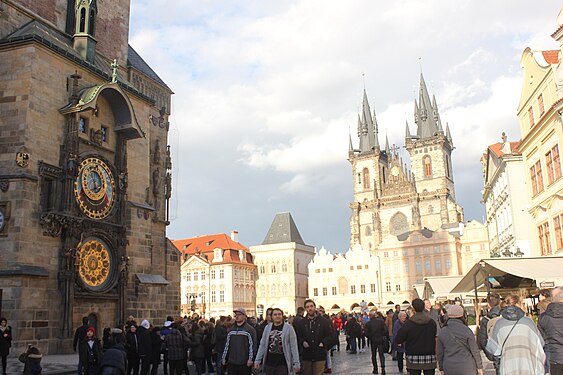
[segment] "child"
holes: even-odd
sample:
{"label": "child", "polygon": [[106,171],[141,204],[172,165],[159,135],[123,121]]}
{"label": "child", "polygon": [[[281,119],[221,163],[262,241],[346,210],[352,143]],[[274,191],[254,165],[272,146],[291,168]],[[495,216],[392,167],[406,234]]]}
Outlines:
{"label": "child", "polygon": [[40,375],[42,371],[42,368],[40,364],[42,357],[42,355],[39,350],[35,347],[29,345],[28,350],[24,353],[19,356],[19,361],[24,363],[23,375]]}

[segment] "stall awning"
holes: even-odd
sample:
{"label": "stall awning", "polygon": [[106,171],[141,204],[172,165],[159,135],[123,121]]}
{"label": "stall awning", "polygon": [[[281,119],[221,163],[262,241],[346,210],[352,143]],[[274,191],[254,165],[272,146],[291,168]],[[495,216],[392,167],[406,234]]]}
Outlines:
{"label": "stall awning", "polygon": [[440,276],[436,277],[425,277],[424,294],[424,298],[431,298],[439,300],[446,300],[459,295],[459,293],[452,293],[452,289],[462,280],[463,276]]}
{"label": "stall awning", "polygon": [[549,288],[563,285],[563,257],[535,257],[531,258],[503,258],[483,259],[475,264],[471,269],[451,291],[453,293],[465,293],[475,290],[474,276],[478,287],[484,284],[488,278],[493,287],[498,286],[509,288],[517,288],[525,286],[532,286],[530,282],[539,288]]}
{"label": "stall awning", "polygon": [[415,298],[424,298],[424,293],[423,295],[424,289],[424,284],[414,284],[413,287],[413,289],[415,293]]}

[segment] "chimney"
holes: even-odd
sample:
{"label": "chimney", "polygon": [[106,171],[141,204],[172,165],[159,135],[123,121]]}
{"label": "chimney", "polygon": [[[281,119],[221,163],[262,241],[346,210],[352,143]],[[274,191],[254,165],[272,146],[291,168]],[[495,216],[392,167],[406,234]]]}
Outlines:
{"label": "chimney", "polygon": [[233,241],[238,242],[238,231],[234,230],[232,231],[231,232],[231,238]]}

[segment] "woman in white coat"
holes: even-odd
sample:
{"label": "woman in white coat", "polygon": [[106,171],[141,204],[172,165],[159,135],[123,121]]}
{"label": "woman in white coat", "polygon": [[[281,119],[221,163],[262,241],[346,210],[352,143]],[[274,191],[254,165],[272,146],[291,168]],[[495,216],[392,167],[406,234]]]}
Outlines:
{"label": "woman in white coat", "polygon": [[284,323],[282,310],[278,308],[274,308],[272,312],[272,322],[267,325],[264,330],[255,359],[254,366],[258,370],[262,364],[265,375],[292,375],[300,371],[300,365],[297,338],[296,334],[293,328],[290,324]]}

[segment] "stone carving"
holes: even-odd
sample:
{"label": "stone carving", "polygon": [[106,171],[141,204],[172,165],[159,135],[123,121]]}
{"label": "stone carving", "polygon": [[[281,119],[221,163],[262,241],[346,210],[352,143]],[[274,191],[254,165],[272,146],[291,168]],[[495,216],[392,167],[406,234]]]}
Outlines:
{"label": "stone carving", "polygon": [[161,164],[160,163],[160,152],[161,154],[160,147],[160,141],[158,140],[156,140],[153,153],[153,163],[157,165]]}
{"label": "stone carving", "polygon": [[67,216],[49,212],[41,215],[40,220],[40,224],[43,229],[43,234],[53,237],[58,237],[62,234],[63,229],[66,230],[68,235],[79,238],[83,229],[83,220],[78,218]]}
{"label": "stone carving", "polygon": [[152,177],[153,191],[153,195],[157,197],[161,187],[161,182],[160,169],[158,168],[153,171]]}
{"label": "stone carving", "polygon": [[121,172],[119,175],[118,182],[119,180],[119,186],[122,191],[126,190],[127,189],[128,175],[126,172]]}
{"label": "stone carving", "polygon": [[17,151],[15,160],[17,165],[22,168],[26,168],[29,166],[30,154],[25,152],[18,152]]}
{"label": "stone carving", "polygon": [[169,128],[169,123],[167,122],[165,117],[166,113],[166,107],[163,106],[160,110],[159,112],[160,116],[158,117],[149,114],[149,118],[152,124],[161,128],[166,128],[167,131]]}
{"label": "stone carving", "polygon": [[389,227],[390,231],[391,234],[396,236],[406,232],[410,229],[409,228],[408,221],[406,215],[400,212],[396,212],[391,218]]}
{"label": "stone carving", "polygon": [[90,133],[90,141],[96,145],[99,146],[101,146],[103,142],[103,135],[102,130],[98,129],[99,130],[94,130],[92,129]]}
{"label": "stone carving", "polygon": [[165,197],[166,199],[170,199],[171,198],[172,184],[171,179],[172,181],[171,173],[167,172],[169,173],[166,173],[165,184]]}
{"label": "stone carving", "polygon": [[0,180],[0,190],[3,192],[7,192],[9,188],[9,180],[5,179],[1,179],[3,180]]}

